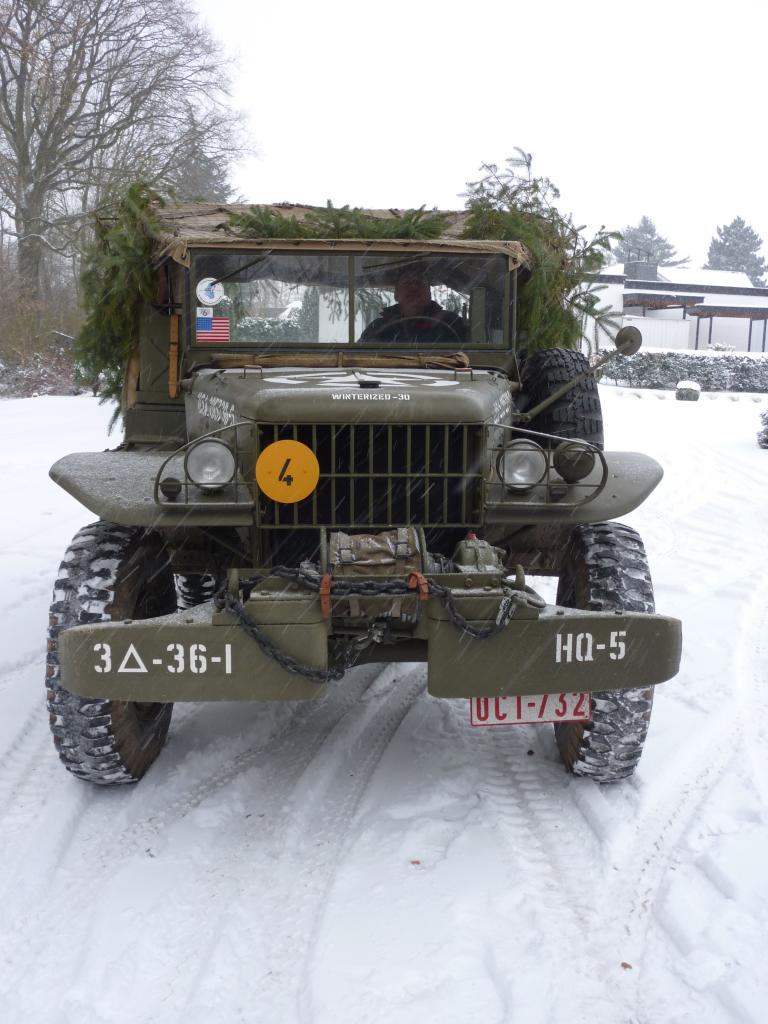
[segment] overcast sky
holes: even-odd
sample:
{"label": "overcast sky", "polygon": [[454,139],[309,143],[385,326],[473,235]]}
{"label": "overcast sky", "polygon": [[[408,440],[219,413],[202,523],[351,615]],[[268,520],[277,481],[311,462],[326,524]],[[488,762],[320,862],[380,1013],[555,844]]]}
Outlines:
{"label": "overcast sky", "polygon": [[518,145],[534,155],[534,171],[550,177],[562,192],[561,210],[572,212],[578,223],[619,229],[646,214],[694,267],[703,264],[714,229],[740,215],[768,242],[768,5],[765,1],[617,0],[528,0],[388,0],[376,3],[341,0],[195,0],[205,20],[231,59],[235,106],[247,112],[255,156],[235,168],[234,187],[248,201],[372,206],[461,208],[460,194],[484,161],[502,163]]}

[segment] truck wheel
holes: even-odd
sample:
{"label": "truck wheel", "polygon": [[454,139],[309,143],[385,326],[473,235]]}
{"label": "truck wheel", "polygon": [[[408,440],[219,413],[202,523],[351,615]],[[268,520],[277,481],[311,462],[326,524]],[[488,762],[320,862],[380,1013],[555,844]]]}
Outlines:
{"label": "truck wheel", "polygon": [[177,605],[181,609],[189,609],[211,600],[218,590],[220,585],[211,573],[203,574],[180,574],[176,576]]}
{"label": "truck wheel", "polygon": [[176,609],[174,581],[166,551],[156,534],[100,521],[77,532],[61,563],[51,606],[47,661],[47,700],[54,743],[67,770],[79,778],[101,785],[125,784],[138,781],[158,756],[167,737],[173,704],[132,702],[78,696],[61,687],[58,648],[58,633],[79,624],[108,620],[141,619],[168,613]]}
{"label": "truck wheel", "polygon": [[[562,565],[557,594],[557,604],[576,609],[604,611],[654,612],[653,586],[642,540],[636,531],[622,524],[602,523],[577,527],[571,534]],[[632,775],[641,756],[649,724],[653,699],[653,686],[592,693],[592,721],[587,723],[568,722],[555,725],[555,736],[560,755],[568,770],[579,776],[588,776],[600,783],[614,782]]]}
{"label": "truck wheel", "polygon": [[[580,439],[603,448],[603,420],[597,384],[593,377],[588,377],[539,414],[527,427],[531,429],[570,439]],[[521,382],[523,393],[528,397],[531,408],[547,398],[558,388],[589,368],[588,360],[582,353],[569,349],[553,348],[532,352],[523,362],[521,372]]]}

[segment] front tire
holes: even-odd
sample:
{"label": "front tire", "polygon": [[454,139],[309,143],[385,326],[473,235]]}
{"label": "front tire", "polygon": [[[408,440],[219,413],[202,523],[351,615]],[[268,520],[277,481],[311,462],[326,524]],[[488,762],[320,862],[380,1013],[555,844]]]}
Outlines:
{"label": "front tire", "polygon": [[54,743],[64,766],[76,777],[102,786],[137,782],[161,752],[170,726],[172,703],[150,703],[82,697],[61,686],[58,646],[59,633],[76,625],[101,621],[148,618],[173,612],[176,607],[174,580],[167,554],[157,534],[101,521],[79,530],[62,560],[51,604],[47,662],[47,700]]}
{"label": "front tire", "polygon": [[[652,581],[642,540],[634,529],[619,523],[602,523],[577,527],[571,534],[562,565],[557,594],[557,604],[570,608],[599,611],[653,612],[655,608]],[[596,692],[591,694],[592,722],[568,722],[555,725],[555,736],[560,755],[567,769],[576,775],[587,776],[600,783],[616,782],[633,774],[640,759],[648,730],[653,700],[653,686],[642,688]]]}

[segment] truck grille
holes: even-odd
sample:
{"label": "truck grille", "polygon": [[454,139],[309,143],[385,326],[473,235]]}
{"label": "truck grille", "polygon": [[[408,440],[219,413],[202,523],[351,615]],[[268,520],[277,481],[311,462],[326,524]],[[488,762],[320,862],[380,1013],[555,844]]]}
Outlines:
{"label": "truck grille", "polygon": [[258,525],[268,528],[325,527],[385,527],[403,525],[460,527],[480,525],[483,448],[483,426],[474,425],[406,424],[257,424],[257,457],[266,446],[278,440],[296,440],[309,446],[319,458],[320,478],[315,493],[297,504],[279,504],[259,498]]}

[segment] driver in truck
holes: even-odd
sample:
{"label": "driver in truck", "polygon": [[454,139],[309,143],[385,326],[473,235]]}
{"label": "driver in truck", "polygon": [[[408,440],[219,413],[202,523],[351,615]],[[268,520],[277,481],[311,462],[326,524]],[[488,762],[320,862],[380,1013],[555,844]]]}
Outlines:
{"label": "driver in truck", "polygon": [[397,278],[394,291],[396,304],[382,310],[381,314],[367,326],[360,337],[360,341],[443,343],[462,345],[468,340],[467,322],[457,313],[446,310],[431,298],[431,291],[428,277],[422,269],[411,267],[402,271]]}

